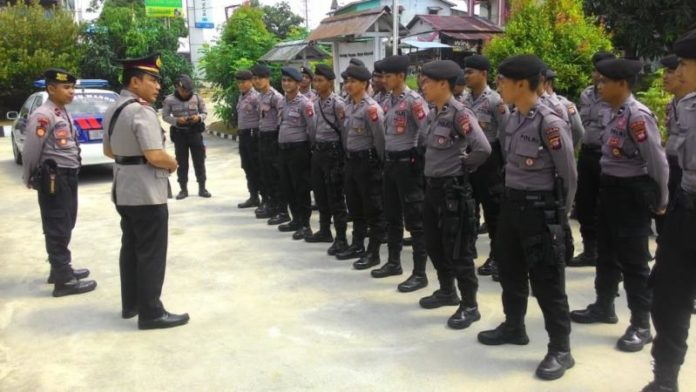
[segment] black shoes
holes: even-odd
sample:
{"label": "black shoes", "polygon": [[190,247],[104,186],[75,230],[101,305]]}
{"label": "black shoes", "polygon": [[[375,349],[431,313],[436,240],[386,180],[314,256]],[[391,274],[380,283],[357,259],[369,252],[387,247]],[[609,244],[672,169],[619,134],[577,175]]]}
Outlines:
{"label": "black shoes", "polygon": [[331,231],[327,230],[319,230],[319,231],[309,236],[304,237],[305,242],[312,243],[333,243],[333,237]]}
{"label": "black shoes", "polygon": [[92,291],[96,288],[97,284],[94,280],[79,280],[74,278],[68,282],[62,283],[56,283],[54,287],[53,294],[52,292],[53,297],[60,297],[69,295],[73,295],[85,293]]}
{"label": "black shoes", "polygon": [[200,196],[198,197],[209,198],[212,196],[205,188],[206,187],[201,187],[200,186],[198,194]]}
{"label": "black shoes", "polygon": [[573,367],[575,363],[574,359],[569,351],[568,352],[554,351],[549,351],[545,357],[538,366],[536,370],[536,374],[540,379],[547,380],[554,380],[562,377],[567,369],[569,369]]}
{"label": "black shoes", "polygon": [[260,203],[258,197],[251,197],[245,201],[241,203],[238,203],[237,207],[241,209],[243,209],[255,207],[259,207]]}
{"label": "black shoes", "polygon": [[357,270],[362,270],[370,268],[379,265],[381,262],[379,253],[370,253],[368,252],[358,260],[353,263],[353,267]]}
{"label": "black shoes", "polygon": [[651,334],[650,328],[641,328],[634,326],[629,326],[624,334],[617,342],[617,348],[622,351],[627,352],[637,352],[642,350],[645,345],[652,342],[653,338]]}
{"label": "black shoes", "polygon": [[123,309],[122,312],[122,318],[125,319],[130,319],[138,315],[138,310],[136,309]]}
{"label": "black shoes", "polygon": [[268,219],[273,217],[274,215],[273,209],[269,207],[266,203],[262,203],[258,208],[256,208],[254,212],[257,219]]}
{"label": "black shoes", "polygon": [[289,222],[291,220],[289,214],[285,213],[278,213],[267,221],[268,225],[279,225],[283,223]]}
{"label": "black shoes", "polygon": [[340,260],[345,260],[364,257],[365,251],[364,245],[360,244],[353,243],[353,244],[343,251],[335,254],[336,258]]}
{"label": "black shoes", "polygon": [[577,256],[573,257],[570,261],[566,262],[568,267],[579,267],[592,266],[596,266],[597,258],[597,254],[596,250],[592,251],[586,250],[581,253]]}
{"label": "black shoes", "polygon": [[383,278],[391,276],[401,275],[403,273],[401,265],[396,263],[388,262],[381,267],[371,271],[371,276],[374,278]]}
{"label": "black shoes", "polygon": [[345,252],[349,247],[347,241],[344,239],[342,239],[336,238],[333,243],[327,250],[327,254],[331,256],[335,256],[339,253]]}
{"label": "black shoes", "polygon": [[481,276],[488,276],[497,273],[497,264],[495,260],[489,257],[484,263],[484,264],[477,269],[478,274]]}
{"label": "black shoes", "polygon": [[614,305],[604,306],[595,303],[589,305],[585,310],[575,310],[570,312],[570,317],[572,321],[583,324],[600,323],[615,324],[619,321],[614,310]]}
{"label": "black shoes", "polygon": [[515,327],[511,326],[506,323],[502,323],[496,328],[492,330],[483,331],[478,334],[478,341],[485,345],[501,345],[505,344],[526,345],[530,342],[524,326],[520,327]]}
{"label": "black shoes", "polygon": [[180,326],[188,323],[189,319],[189,315],[186,313],[180,315],[172,314],[166,311],[164,311],[163,315],[158,318],[146,320],[140,319],[138,321],[138,328],[141,330],[146,330],[157,329],[170,328]]}
{"label": "black shoes", "polygon": [[[87,269],[73,269],[73,277],[76,279],[83,279],[87,278],[90,274],[90,271]],[[48,285],[49,284],[54,284],[55,282],[53,271],[51,271],[47,280]]]}
{"label": "black shoes", "polygon": [[176,199],[176,200],[180,200],[184,199],[188,197],[188,191],[185,189],[183,189],[177,194]]}
{"label": "black shoes", "polygon": [[460,304],[460,300],[456,292],[453,290],[450,292],[444,292],[439,289],[429,296],[424,297],[419,300],[419,305],[426,309],[433,309],[438,308],[444,306],[457,306]]}
{"label": "black shoes", "polygon": [[461,303],[459,307],[452,316],[448,319],[447,324],[450,328],[459,330],[467,328],[474,322],[480,320],[481,316],[479,312],[477,307],[466,307]]}
{"label": "black shoes", "polygon": [[306,238],[312,236],[312,232],[310,228],[308,227],[300,227],[299,229],[294,232],[292,236],[293,240],[301,240]]}
{"label": "black shoes", "polygon": [[658,363],[655,363],[653,371],[654,375],[654,380],[641,390],[641,392],[679,392],[678,383],[678,376],[680,369],[680,365],[666,365]]}
{"label": "black shoes", "polygon": [[408,279],[398,285],[397,288],[398,291],[403,293],[412,292],[418,290],[427,286],[429,281],[425,275],[420,275],[412,274]]}
{"label": "black shoes", "polygon": [[[289,223],[281,224],[277,227],[280,232],[294,232],[302,228],[301,224],[295,221],[290,221]],[[269,220],[269,224],[271,224],[270,222]]]}

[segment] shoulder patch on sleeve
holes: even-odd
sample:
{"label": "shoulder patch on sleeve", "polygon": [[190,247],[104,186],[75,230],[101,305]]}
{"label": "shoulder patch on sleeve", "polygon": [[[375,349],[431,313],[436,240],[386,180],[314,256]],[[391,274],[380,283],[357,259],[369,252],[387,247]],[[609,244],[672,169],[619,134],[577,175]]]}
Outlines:
{"label": "shoulder patch on sleeve", "polygon": [[456,121],[460,129],[459,130],[460,134],[464,135],[465,136],[469,135],[471,131],[471,126],[470,122],[469,117],[465,112],[459,112]]}
{"label": "shoulder patch on sleeve", "polygon": [[425,110],[424,110],[422,101],[419,99],[414,102],[412,109],[414,116],[419,120],[420,120],[424,119],[426,115]]}
{"label": "shoulder patch on sleeve", "polygon": [[335,110],[335,114],[338,119],[343,120],[345,117],[345,110],[344,106],[339,104],[340,105],[336,105]]}
{"label": "shoulder patch on sleeve", "polygon": [[641,119],[633,122],[629,125],[631,132],[638,143],[642,143],[648,138],[645,120]]}
{"label": "shoulder patch on sleeve", "polygon": [[312,117],[314,116],[314,111],[313,104],[310,102],[308,102],[305,109],[306,113],[307,116],[311,118]]}
{"label": "shoulder patch on sleeve", "polygon": [[370,105],[367,110],[369,117],[371,121],[376,122],[379,118],[378,108],[377,105]]}
{"label": "shoulder patch on sleeve", "polygon": [[548,144],[552,150],[558,150],[562,147],[561,138],[561,131],[559,127],[547,127],[545,130],[545,134]]}
{"label": "shoulder patch on sleeve", "polygon": [[49,124],[49,120],[46,117],[42,116],[38,116],[36,122],[37,120],[37,125],[35,131],[37,136],[40,138],[44,137]]}
{"label": "shoulder patch on sleeve", "polygon": [[568,103],[567,106],[568,113],[571,115],[575,115],[576,111],[575,105],[571,103]]}

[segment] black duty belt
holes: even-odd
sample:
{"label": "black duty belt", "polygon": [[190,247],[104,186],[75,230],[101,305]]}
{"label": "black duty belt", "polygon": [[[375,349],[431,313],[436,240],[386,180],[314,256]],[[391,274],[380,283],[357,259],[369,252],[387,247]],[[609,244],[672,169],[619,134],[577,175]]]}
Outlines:
{"label": "black duty belt", "polygon": [[304,147],[308,146],[309,142],[307,141],[302,141],[298,142],[291,142],[279,143],[279,148],[282,150],[290,150]]}
{"label": "black duty belt", "polygon": [[71,176],[75,176],[79,174],[79,168],[69,168],[57,167],[56,170],[57,173],[63,175]]}
{"label": "black duty belt", "polygon": [[375,149],[364,149],[366,150],[354,151],[347,151],[346,154],[347,159],[352,160],[364,159],[369,158],[375,158],[377,157],[377,153]]}
{"label": "black duty belt", "polygon": [[425,178],[427,186],[431,188],[444,188],[452,186],[457,186],[462,185],[465,181],[465,176],[446,176],[444,177],[427,177]]}
{"label": "black duty belt", "polygon": [[277,130],[260,130],[259,135],[263,138],[276,138],[277,140],[278,132]]}
{"label": "black duty belt", "polygon": [[239,129],[237,133],[239,134],[237,135],[248,134],[252,134],[259,130],[257,129],[259,128],[249,128],[245,129]]}
{"label": "black duty belt", "polygon": [[122,165],[140,165],[145,164],[149,161],[143,156],[115,156],[115,162]]}
{"label": "black duty belt", "polygon": [[341,146],[340,142],[316,142],[314,146],[314,150],[317,151],[335,151],[340,150]]}
{"label": "black duty belt", "polygon": [[601,174],[600,179],[600,185],[603,186],[614,187],[612,186],[620,187],[639,183],[643,183],[649,180],[651,178],[647,175],[645,175],[626,177],[619,177],[606,174]]}
{"label": "black duty belt", "polygon": [[417,152],[413,148],[408,150],[398,151],[385,151],[385,161],[411,161],[411,159],[417,156]]}
{"label": "black duty belt", "polygon": [[582,144],[581,147],[581,151],[587,153],[597,153],[601,154],[601,145]]}
{"label": "black duty belt", "polygon": [[521,190],[510,188],[505,188],[505,196],[507,200],[518,202],[528,202],[532,203],[539,202],[555,202],[555,196],[553,191],[543,191],[525,190]]}

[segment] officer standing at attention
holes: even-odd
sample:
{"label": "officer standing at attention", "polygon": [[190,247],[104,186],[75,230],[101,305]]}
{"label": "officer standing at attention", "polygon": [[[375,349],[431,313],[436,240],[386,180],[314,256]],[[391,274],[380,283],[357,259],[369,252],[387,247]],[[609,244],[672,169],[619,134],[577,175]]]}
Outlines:
{"label": "officer standing at attention", "polygon": [[469,94],[469,93],[466,89],[466,81],[465,77],[464,70],[460,70],[460,73],[457,78],[454,89],[453,94],[454,98],[461,103],[465,103],[464,102]]}
{"label": "officer standing at attention", "polygon": [[315,132],[314,104],[304,95],[299,92],[299,84],[304,76],[294,67],[282,67],[282,84],[285,96],[281,104],[278,139],[279,147],[279,170],[281,185],[285,200],[289,203],[292,219],[289,223],[279,225],[278,230],[282,232],[294,232],[292,238],[296,240],[303,239],[312,235],[310,227],[311,205],[311,149],[309,135]]}
{"label": "officer standing at attention", "polygon": [[641,391],[646,392],[678,392],[678,375],[687,351],[687,342],[693,302],[696,297],[696,255],[693,234],[696,230],[696,148],[696,30],[692,30],[674,43],[674,52],[681,59],[675,75],[687,94],[679,100],[676,114],[680,133],[669,136],[675,138],[673,146],[677,153],[679,165],[683,171],[681,183],[667,213],[663,231],[660,235],[653,276],[654,298],[651,311],[656,333],[652,348],[652,355],[654,359],[654,380]]}
{"label": "officer standing at attention", "polygon": [[588,87],[581,93],[579,110],[585,131],[577,163],[578,179],[578,184],[575,202],[575,208],[583,243],[583,251],[566,264],[572,267],[595,266],[597,259],[597,231],[598,217],[597,213],[599,196],[601,145],[600,137],[603,130],[603,118],[611,110],[608,104],[600,98],[598,87],[600,75],[596,68],[596,64],[601,60],[616,58],[613,54],[605,52],[597,52],[592,56],[592,61],[595,67],[592,73],[592,85]]}
{"label": "officer standing at attention", "polygon": [[[305,241],[310,243],[333,242],[327,251],[329,255],[333,256],[346,250],[348,246],[346,237],[347,223],[347,212],[343,190],[344,138],[345,101],[332,91],[335,75],[331,67],[323,64],[318,64],[315,69],[314,86],[317,92],[317,98],[314,104],[314,116],[316,120],[315,134],[309,136],[313,142],[313,151],[311,165],[311,175],[313,188],[319,211],[320,230],[310,236],[306,237]],[[330,228],[332,217],[336,233],[335,242]]]}
{"label": "officer standing at attention", "polygon": [[556,94],[554,90],[556,75],[555,71],[547,68],[545,75],[545,79],[544,88],[551,99],[559,101],[566,110],[571,129],[573,144],[576,147],[582,139],[585,132],[580,115],[574,103],[563,96]]}
{"label": "officer standing at attention", "polygon": [[207,114],[205,102],[195,93],[192,79],[187,75],[181,75],[177,81],[175,93],[166,97],[163,103],[162,114],[163,120],[171,125],[170,136],[175,145],[175,154],[179,166],[177,170],[178,181],[181,189],[175,199],[180,200],[188,197],[188,188],[187,190],[189,151],[190,150],[195,173],[199,187],[199,197],[210,198],[211,194],[206,190],[205,147],[203,140],[204,124]]}
{"label": "officer standing at attention", "polygon": [[262,64],[257,64],[252,69],[253,76],[252,81],[255,88],[260,94],[259,110],[260,115],[259,128],[259,146],[260,170],[263,186],[267,194],[267,206],[255,215],[260,219],[268,218],[268,225],[278,225],[290,221],[287,211],[287,203],[282,194],[278,169],[279,150],[278,145],[278,133],[279,117],[283,96],[270,85],[270,68]]}
{"label": "officer standing at attention", "polygon": [[253,74],[247,70],[241,70],[236,72],[235,77],[240,93],[236,107],[237,112],[237,116],[239,144],[239,152],[241,160],[241,166],[245,173],[247,183],[247,187],[250,195],[246,201],[238,204],[238,208],[243,208],[260,207],[261,203],[260,196],[265,204],[267,199],[260,178],[258,145],[259,143],[259,121],[260,117],[259,102],[259,93],[254,89],[251,81]]}
{"label": "officer standing at attention", "polygon": [[585,309],[571,312],[571,320],[580,323],[618,323],[614,308],[614,302],[622,274],[631,316],[630,325],[617,343],[617,349],[628,352],[640,351],[644,345],[653,341],[650,329],[650,311],[652,292],[648,285],[650,255],[648,245],[652,213],[663,215],[668,203],[668,165],[655,118],[649,109],[633,97],[631,90],[642,67],[641,61],[623,59],[609,59],[597,63],[596,67],[601,75],[598,87],[601,98],[610,105],[611,111],[604,120],[605,127],[601,136],[602,146],[600,189],[599,200],[598,255],[595,281],[596,301]]}
{"label": "officer standing at attention", "polygon": [[372,97],[379,105],[383,106],[385,100],[388,96],[389,93],[386,88],[384,82],[384,72],[382,66],[383,60],[379,60],[374,63],[374,69],[372,73],[371,86],[372,84]]}
{"label": "officer standing at attention", "polygon": [[73,122],[65,107],[74,100],[76,77],[62,69],[52,68],[45,71],[44,76],[48,99],[30,115],[26,127],[23,155],[23,177],[26,187],[37,190],[41,218],[50,268],[48,283],[54,284],[53,296],[58,297],[89,292],[96,288],[96,282],[91,280],[79,280],[89,276],[90,271],[86,269],[73,269],[71,265],[71,253],[68,248],[77,217],[78,197],[78,174],[80,166],[80,151],[77,131],[73,126]]}
{"label": "officer standing at attention", "polygon": [[[426,63],[421,70],[423,92],[426,100],[435,106],[428,114],[424,131],[426,138],[426,147],[424,173],[426,178],[426,187],[423,217],[427,251],[436,270],[440,288],[431,295],[421,299],[419,303],[424,308],[429,309],[453,305],[460,306],[447,322],[449,328],[463,329],[480,319],[477,300],[478,282],[474,266],[476,229],[475,224],[475,204],[468,175],[483,163],[490,156],[491,148],[472,111],[456,100],[452,94],[460,69],[451,59]],[[455,289],[455,278],[461,294],[460,302]]]}
{"label": "officer standing at attention", "polygon": [[302,76],[302,80],[299,84],[299,92],[303,95],[308,98],[310,102],[314,102],[317,96],[316,92],[312,88],[312,83],[315,76],[310,67],[302,66],[300,69]]}
{"label": "officer standing at attention", "polygon": [[478,268],[478,274],[483,275],[497,275],[497,267],[495,255],[495,238],[499,213],[504,190],[504,182],[502,173],[503,165],[503,159],[498,135],[504,131],[509,114],[509,109],[503,102],[498,93],[494,91],[488,86],[487,79],[490,68],[490,62],[485,56],[473,55],[466,58],[464,72],[466,85],[471,90],[463,102],[465,106],[473,111],[478,123],[484,132],[492,150],[488,159],[471,174],[470,178],[476,202],[483,206],[484,218],[488,228],[488,233],[490,240],[490,251],[489,256],[483,265]]}
{"label": "officer standing at attention", "polygon": [[122,317],[128,319],[139,315],[138,329],[153,329],[174,327],[186,324],[189,320],[188,314],[176,315],[166,311],[160,299],[165,274],[168,238],[168,216],[167,200],[169,175],[177,169],[177,161],[166,152],[159,120],[151,104],[155,102],[160,90],[160,68],[162,64],[158,52],[146,57],[122,60],[124,88],[119,99],[105,112],[103,124],[105,131],[103,145],[104,155],[114,159],[112,199],[121,218],[122,244],[119,261],[121,279]]}
{"label": "officer standing at attention", "polygon": [[407,86],[405,82],[409,65],[409,55],[387,57],[382,60],[380,66],[383,73],[385,88],[390,92],[383,101],[382,105],[385,112],[385,141],[383,182],[388,251],[388,261],[381,267],[370,271],[373,278],[381,278],[403,274],[400,259],[403,244],[404,226],[412,236],[413,258],[413,272],[407,280],[398,285],[399,292],[411,292],[427,286],[426,266],[427,254],[423,229],[423,202],[424,198],[423,157],[424,135],[421,131],[424,127],[428,111],[428,105],[422,97]]}
{"label": "officer standing at attention", "polygon": [[[370,71],[362,66],[349,66],[342,74],[349,97],[346,107],[346,114],[344,123],[346,159],[345,170],[345,189],[347,206],[353,219],[353,235],[351,245],[343,252],[336,253],[338,260],[361,258],[352,264],[355,269],[362,270],[381,264],[379,252],[385,228],[383,212],[382,177],[382,154],[384,150],[384,114],[379,104],[369,96],[366,90],[371,76]],[[367,251],[365,251],[364,240],[368,233],[368,226],[370,236]]]}
{"label": "officer standing at attention", "polygon": [[499,136],[506,160],[505,171],[505,194],[501,210],[496,241],[496,253],[502,289],[502,301],[506,320],[495,329],[479,333],[478,341],[486,345],[518,344],[523,346],[529,343],[524,321],[529,293],[529,283],[542,311],[550,340],[547,354],[536,369],[536,376],[549,381],[562,377],[566,370],[575,365],[570,350],[570,324],[568,303],[565,288],[565,226],[567,222],[567,211],[572,203],[577,179],[571,138],[568,123],[540,101],[536,93],[545,64],[535,55],[519,55],[508,58],[499,65],[498,72],[502,77],[497,86],[505,103],[515,105],[516,109],[510,116],[504,133]]}

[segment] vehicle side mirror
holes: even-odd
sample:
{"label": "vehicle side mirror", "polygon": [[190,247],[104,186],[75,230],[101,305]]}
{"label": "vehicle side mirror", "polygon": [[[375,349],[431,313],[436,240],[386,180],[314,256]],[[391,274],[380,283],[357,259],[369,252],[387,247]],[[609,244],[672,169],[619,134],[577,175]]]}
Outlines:
{"label": "vehicle side mirror", "polygon": [[6,118],[9,120],[15,120],[19,118],[19,113],[16,111],[10,111],[6,113]]}

